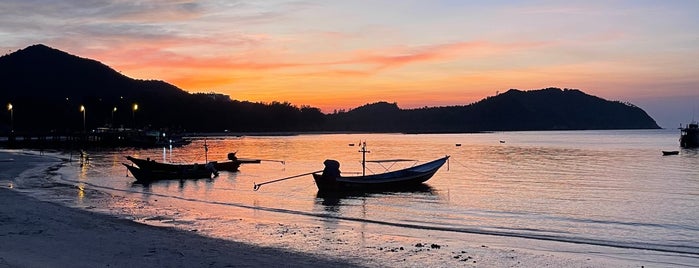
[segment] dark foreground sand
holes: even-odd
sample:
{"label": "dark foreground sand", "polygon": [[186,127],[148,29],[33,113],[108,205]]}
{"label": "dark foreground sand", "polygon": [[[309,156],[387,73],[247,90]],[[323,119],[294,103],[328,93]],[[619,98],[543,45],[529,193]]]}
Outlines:
{"label": "dark foreground sand", "polygon": [[[1,185],[0,190],[0,267],[283,267],[346,267],[357,266],[346,262],[277,249],[260,247],[236,242],[203,237],[191,232],[177,230],[170,228],[150,226],[127,220],[41,201],[10,189],[11,185]],[[0,180],[11,181],[22,175],[23,171],[32,168],[41,168],[47,164],[40,161],[17,161],[31,156],[14,155],[0,152]]]}
{"label": "dark foreground sand", "polygon": [[351,264],[295,253],[286,252],[278,249],[264,248],[234,242],[202,237],[194,234],[167,228],[149,226],[109,216],[64,207],[51,203],[39,201],[7,189],[0,188],[0,258],[0,267],[267,267],[284,266],[295,267],[352,266]]}

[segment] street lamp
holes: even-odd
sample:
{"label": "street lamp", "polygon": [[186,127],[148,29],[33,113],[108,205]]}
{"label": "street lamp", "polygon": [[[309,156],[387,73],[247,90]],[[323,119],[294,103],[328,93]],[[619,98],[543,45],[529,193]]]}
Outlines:
{"label": "street lamp", "polygon": [[138,109],[138,104],[134,103],[133,106],[132,113],[132,117],[134,126],[134,130],[136,128],[135,113]]}
{"label": "street lamp", "polygon": [[84,105],[81,105],[80,108],[80,112],[82,112],[83,116],[83,125],[84,131],[86,134],[86,110]]}
{"label": "street lamp", "polygon": [[11,132],[14,132],[13,123],[13,105],[10,103],[8,103],[7,108],[10,113],[11,125],[10,123],[11,128]]}
{"label": "street lamp", "polygon": [[111,122],[113,128],[115,124],[114,123],[114,114],[117,110],[117,107],[113,107],[113,109],[111,113],[111,120],[112,118]]}

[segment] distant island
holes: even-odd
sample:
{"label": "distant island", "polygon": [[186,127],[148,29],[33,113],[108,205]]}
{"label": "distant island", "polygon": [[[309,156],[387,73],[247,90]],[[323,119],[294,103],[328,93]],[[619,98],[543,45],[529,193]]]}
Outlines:
{"label": "distant island", "polygon": [[[260,103],[233,99],[229,96],[215,93],[204,93],[191,94],[164,81],[132,79],[97,61],[80,57],[43,45],[33,45],[0,57],[0,102],[5,105],[12,104],[12,109],[0,122],[0,132],[8,133],[11,129],[20,132],[69,133],[85,129],[115,128],[154,129],[181,132],[232,132],[236,133],[255,132],[369,132],[448,133],[490,131],[554,130],[650,129],[660,128],[646,112],[632,104],[605,100],[574,89],[550,88],[526,91],[514,89],[467,105],[442,107],[428,107],[416,109],[401,109],[396,103],[380,102],[369,104],[346,111],[324,114],[317,107],[297,106],[287,102]],[[80,110],[81,104],[86,110]]]}

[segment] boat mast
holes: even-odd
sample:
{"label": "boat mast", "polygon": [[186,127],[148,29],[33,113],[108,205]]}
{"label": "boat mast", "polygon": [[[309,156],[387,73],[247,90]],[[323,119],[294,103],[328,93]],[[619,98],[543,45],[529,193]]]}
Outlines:
{"label": "boat mast", "polygon": [[363,153],[362,154],[362,168],[363,168],[362,172],[362,176],[365,176],[366,164],[366,153],[368,153],[371,151],[366,150],[366,142],[364,141],[365,142],[361,142],[361,148],[359,152]]}
{"label": "boat mast", "polygon": [[205,152],[205,163],[208,163],[208,149],[207,140],[205,136],[204,148]]}

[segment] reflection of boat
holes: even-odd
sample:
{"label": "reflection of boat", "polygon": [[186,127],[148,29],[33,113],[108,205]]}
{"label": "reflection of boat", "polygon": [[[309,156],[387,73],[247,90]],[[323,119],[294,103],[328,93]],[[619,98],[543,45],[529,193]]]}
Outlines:
{"label": "reflection of boat", "polygon": [[334,200],[349,199],[353,199],[381,195],[389,196],[390,195],[398,195],[401,193],[417,193],[425,195],[435,195],[436,193],[435,189],[429,185],[424,183],[419,183],[417,184],[407,184],[402,187],[398,187],[390,189],[383,189],[379,188],[373,189],[366,189],[358,191],[345,191],[341,192],[333,191],[320,191],[316,194],[316,198],[322,199],[326,202]]}
{"label": "reflection of boat", "polygon": [[[433,188],[427,184],[421,183],[420,184],[408,185],[404,187],[396,188],[388,190],[377,189],[375,190],[347,191],[340,192],[336,191],[319,191],[316,195],[316,203],[325,206],[325,210],[336,211],[344,205],[342,200],[361,199],[377,196],[383,196],[400,195],[403,193],[412,193],[427,196],[435,195],[437,194]],[[354,206],[353,202],[346,205],[349,206]]]}
{"label": "reflection of boat", "polygon": [[[449,155],[441,158],[419,165],[404,169],[377,174],[367,175],[363,172],[362,176],[342,176],[339,167],[339,162],[332,160],[327,160],[324,162],[325,168],[321,173],[312,173],[319,191],[337,191],[344,192],[361,191],[384,190],[393,190],[418,185],[430,179],[437,171],[448,160]],[[363,155],[362,165],[364,170],[366,165],[365,155],[366,151],[366,143],[363,143],[360,151]],[[383,160],[378,162],[403,161],[405,160]]]}
{"label": "reflection of boat", "polygon": [[259,164],[263,160],[257,159],[252,159],[238,158],[235,152],[228,154],[228,161],[224,161],[220,162],[216,161],[211,162],[214,166],[216,170],[222,171],[237,172],[241,164]]}
{"label": "reflection of boat", "polygon": [[684,127],[685,128],[680,127],[681,133],[680,142],[680,146],[684,148],[692,148],[699,147],[699,125],[697,122],[693,122]]}
{"label": "reflection of boat", "polygon": [[215,169],[213,164],[211,163],[203,165],[201,164],[180,164],[162,163],[149,159],[141,159],[129,156],[125,157],[137,166],[124,164],[132,175],[139,181],[148,181],[170,179],[188,179],[211,178],[212,174],[218,175],[218,173]]}
{"label": "reflection of boat", "polygon": [[679,151],[662,151],[663,155],[675,155],[679,154]]}

